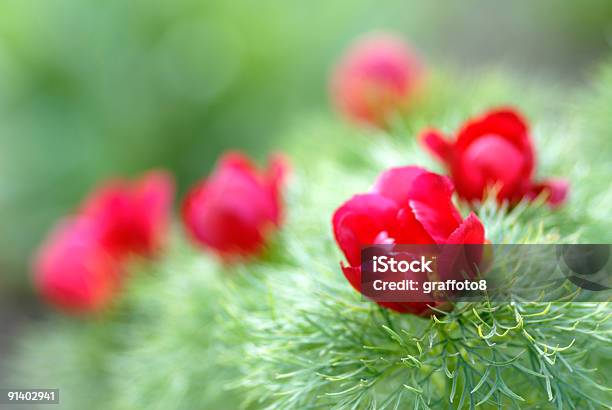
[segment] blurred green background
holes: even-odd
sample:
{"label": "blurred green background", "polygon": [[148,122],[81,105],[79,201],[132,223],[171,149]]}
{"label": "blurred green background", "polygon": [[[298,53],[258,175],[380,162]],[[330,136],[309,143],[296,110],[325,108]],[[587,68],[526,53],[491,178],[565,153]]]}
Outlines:
{"label": "blurred green background", "polygon": [[277,138],[293,123],[306,115],[329,115],[326,88],[327,73],[340,52],[355,36],[375,28],[403,32],[431,65],[460,67],[465,71],[488,66],[508,66],[521,75],[552,79],[566,85],[585,80],[590,68],[608,52],[612,37],[612,4],[608,0],[515,2],[483,1],[446,2],[349,0],[327,1],[129,0],[3,0],[0,4],[0,301],[7,305],[29,299],[28,259],[52,223],[75,207],[79,200],[101,179],[116,175],[132,176],[152,167],[165,167],[175,173],[180,193],[208,171],[221,151],[238,147],[261,159],[270,150],[284,143]]}

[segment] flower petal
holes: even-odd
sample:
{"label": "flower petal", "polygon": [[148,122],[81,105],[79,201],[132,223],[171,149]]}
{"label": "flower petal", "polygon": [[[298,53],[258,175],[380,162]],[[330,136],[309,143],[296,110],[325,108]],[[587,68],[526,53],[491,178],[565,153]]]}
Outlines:
{"label": "flower petal", "polygon": [[120,283],[120,261],[102,245],[101,240],[104,233],[102,227],[98,225],[96,221],[86,217],[79,217],[64,221],[53,230],[42,245],[36,257],[34,264],[34,282],[38,290],[45,300],[57,307],[69,313],[87,313],[98,311],[107,305],[115,295]]}
{"label": "flower petal", "polygon": [[[446,242],[449,246],[443,246],[442,251],[438,258],[438,270],[439,280],[461,280],[466,277],[473,278],[479,273],[483,271],[482,258],[484,249],[485,237],[485,232],[484,227],[481,222],[474,213],[470,214],[455,231]],[[457,246],[459,245],[468,245],[466,246]]]}
{"label": "flower petal", "polygon": [[187,228],[193,237],[202,244],[211,247],[223,256],[228,253],[243,254],[256,253],[263,245],[268,232],[274,226],[278,208],[271,193],[250,174],[244,172],[243,168],[231,166],[217,170],[211,177],[197,185],[187,197],[183,210],[183,217]]}
{"label": "flower petal", "polygon": [[510,108],[502,108],[490,111],[479,117],[473,119],[465,124],[458,134],[455,144],[456,148],[461,151],[465,149],[476,139],[484,135],[491,134],[502,136],[514,144],[522,151],[531,154],[532,150],[531,143],[528,134],[528,128],[525,120],[517,111]]}
{"label": "flower petal", "polygon": [[361,293],[361,267],[359,266],[354,267],[345,265],[341,262],[341,268],[344,275],[354,289]]}
{"label": "flower petal", "polygon": [[396,218],[396,224],[390,230],[390,235],[395,239],[393,243],[400,244],[431,244],[435,242],[431,236],[417,219],[413,209],[409,206],[400,209]]}
{"label": "flower petal", "polygon": [[506,139],[496,134],[488,134],[482,136],[473,142],[454,163],[452,168],[457,190],[462,197],[471,200],[482,200],[488,188],[496,187],[500,190],[497,193],[500,201],[507,199],[511,200],[515,198],[526,178],[526,174],[530,172],[527,160],[523,154],[516,146]]}
{"label": "flower petal", "polygon": [[450,162],[453,152],[453,144],[446,139],[440,131],[433,129],[427,129],[420,134],[419,139],[420,143],[441,162],[447,164]]}
{"label": "flower petal", "polygon": [[527,196],[530,198],[535,198],[544,192],[547,192],[547,201],[551,207],[557,207],[561,205],[566,201],[569,191],[569,181],[562,179],[549,179],[539,183],[535,184],[530,187]]}
{"label": "flower petal", "polygon": [[485,241],[485,230],[483,224],[476,215],[472,212],[457,228],[448,238],[446,242],[448,244],[483,244]]}
{"label": "flower petal", "polygon": [[408,195],[415,179],[417,177],[427,172],[425,169],[415,166],[406,166],[404,167],[391,168],[381,174],[380,174],[375,183],[373,190],[374,192],[393,200],[401,207],[408,205]]}
{"label": "flower petal", "polygon": [[255,176],[259,173],[256,167],[250,159],[240,151],[230,151],[223,154],[221,158],[218,161],[216,169],[217,170],[235,169],[249,175]]}
{"label": "flower petal", "polygon": [[359,266],[361,258],[361,246],[372,244],[382,231],[387,231],[394,223],[398,208],[392,200],[377,194],[363,194],[355,196],[338,208],[334,214],[332,221],[335,238],[344,255],[351,266]]}
{"label": "flower petal", "polygon": [[461,216],[452,202],[451,198],[453,191],[453,186],[449,179],[434,173],[427,172],[415,178],[409,193],[409,204],[413,211],[416,218],[436,243],[444,243],[457,228],[461,222]]}
{"label": "flower petal", "polygon": [[119,254],[135,253],[145,256],[151,256],[155,254],[163,240],[167,229],[174,188],[172,179],[169,174],[163,171],[151,171],[135,182],[120,180],[111,181],[95,191],[85,200],[82,209],[82,214],[94,219],[100,226],[104,227],[105,234],[102,240],[109,251]]}

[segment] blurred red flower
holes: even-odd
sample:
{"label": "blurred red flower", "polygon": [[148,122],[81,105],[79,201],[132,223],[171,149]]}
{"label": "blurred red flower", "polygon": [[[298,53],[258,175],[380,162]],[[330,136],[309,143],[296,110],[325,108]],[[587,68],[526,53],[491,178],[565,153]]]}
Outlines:
{"label": "blurred red flower", "polygon": [[488,189],[494,187],[498,188],[497,199],[500,203],[504,201],[514,204],[525,198],[533,199],[543,192],[547,192],[547,199],[550,205],[555,206],[560,205],[566,198],[568,191],[568,182],[557,179],[551,179],[536,183],[532,180],[535,166],[535,155],[527,123],[516,110],[502,108],[490,111],[465,123],[452,142],[446,139],[441,132],[430,128],[421,134],[421,142],[430,152],[446,165],[460,196],[468,201],[482,200]]}
{"label": "blurred red flower", "polygon": [[136,181],[116,180],[108,182],[92,193],[83,206],[82,213],[90,217],[103,227],[104,233],[102,240],[104,246],[111,252],[118,255],[135,254],[152,257],[161,246],[167,232],[174,189],[173,181],[170,175],[162,171],[151,171]]}
{"label": "blurred red flower", "polygon": [[130,255],[152,256],[157,252],[166,237],[174,188],[170,176],[164,172],[154,170],[135,182],[118,180],[107,183],[95,191],[85,200],[80,213],[75,217],[60,224],[47,238],[41,247],[34,263],[34,282],[44,299],[62,310],[72,313],[86,313],[96,311],[106,306],[116,294],[121,284],[125,259]]}
{"label": "blurred red flower", "polygon": [[44,299],[51,304],[69,313],[83,313],[94,312],[106,306],[114,295],[119,283],[119,273],[120,269],[119,260],[100,244],[104,233],[100,225],[94,220],[82,216],[62,222],[54,229],[43,244],[37,256],[34,267],[35,273],[34,281],[37,288]]}
{"label": "blurred red flower", "polygon": [[264,246],[271,232],[279,226],[282,212],[280,189],[287,170],[286,160],[279,156],[272,157],[266,170],[258,170],[246,156],[237,152],[229,152],[222,157],[212,175],[198,183],[188,195],[183,204],[183,221],[192,238],[199,244],[212,249],[226,261],[258,253]]}
{"label": "blurred red flower", "polygon": [[[346,258],[349,266],[342,265],[343,274],[357,291],[361,291],[361,247],[374,244],[481,244],[485,242],[485,231],[482,224],[473,212],[463,220],[451,200],[453,186],[449,179],[418,167],[410,166],[390,169],[380,175],[371,193],[355,195],[334,212],[332,223],[336,241]],[[380,305],[402,313],[425,315],[432,313],[425,302],[378,302]]]}
{"label": "blurred red flower", "polygon": [[377,127],[383,127],[393,113],[405,109],[415,95],[422,81],[424,72],[420,59],[400,37],[386,33],[374,33],[366,36],[353,44],[339,62],[332,73],[330,88],[332,100],[337,109],[350,120]]}

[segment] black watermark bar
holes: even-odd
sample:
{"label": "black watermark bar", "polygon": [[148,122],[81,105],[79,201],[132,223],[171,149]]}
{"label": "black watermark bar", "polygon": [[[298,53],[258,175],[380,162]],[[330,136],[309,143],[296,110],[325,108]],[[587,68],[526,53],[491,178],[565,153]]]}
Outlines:
{"label": "black watermark bar", "polygon": [[0,404],[59,404],[59,389],[12,389],[2,388],[0,391]]}
{"label": "black watermark bar", "polygon": [[383,302],[424,302],[469,301],[545,302],[564,301],[586,302],[599,301],[603,302],[612,300],[612,246],[608,244],[557,244],[553,245],[531,244],[468,244],[420,245],[386,244],[363,247],[361,254],[361,291],[367,298]]}

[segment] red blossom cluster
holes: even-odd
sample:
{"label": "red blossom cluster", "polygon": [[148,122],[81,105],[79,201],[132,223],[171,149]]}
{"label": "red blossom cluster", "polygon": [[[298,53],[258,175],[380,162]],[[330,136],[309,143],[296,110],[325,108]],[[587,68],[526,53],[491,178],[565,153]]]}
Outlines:
{"label": "red blossom cluster", "polygon": [[[452,142],[435,129],[427,129],[421,133],[420,140],[423,146],[445,165],[450,177],[442,177],[417,167],[407,167],[392,169],[382,173],[371,192],[354,196],[336,210],[332,222],[336,241],[346,258],[348,266],[341,266],[345,276],[356,290],[361,291],[361,247],[374,244],[479,244],[485,242],[485,231],[479,219],[472,213],[463,220],[450,199],[455,187],[460,198],[470,203],[475,203],[485,199],[488,193],[495,190],[497,201],[512,206],[525,199],[532,200],[542,195],[552,207],[563,204],[568,194],[568,182],[558,179],[534,180],[536,159],[528,124],[517,111],[509,108],[494,109],[466,122]],[[378,127],[386,127],[393,114],[400,113],[413,105],[425,75],[423,65],[411,47],[398,36],[391,34],[376,34],[357,40],[339,62],[331,78],[331,98],[339,112],[353,122]],[[381,305],[399,312],[423,315],[431,313],[428,304],[419,302],[377,302]]]}
{"label": "red blossom cluster", "polygon": [[[45,300],[68,313],[83,313],[94,312],[104,308],[114,299],[125,277],[125,262],[130,256],[152,257],[157,254],[167,236],[174,186],[168,174],[161,172],[152,172],[135,182],[119,180],[109,182],[93,192],[85,201],[77,215],[63,221],[52,231],[41,247],[34,264],[36,286]],[[183,218],[186,229],[196,243],[213,251],[225,261],[242,259],[260,252],[274,230],[278,228],[282,217],[281,186],[287,171],[287,162],[280,156],[273,156],[266,170],[259,171],[246,156],[235,151],[223,156],[212,175],[195,186],[184,201]]]}
{"label": "red blossom cluster", "polygon": [[[455,188],[460,197],[470,203],[482,200],[489,189],[496,188],[498,202],[512,204],[544,194],[551,205],[560,205],[567,196],[568,184],[559,180],[534,181],[535,153],[526,121],[514,109],[496,109],[467,122],[452,141],[433,129],[423,130],[420,140],[425,147],[447,167],[449,176],[442,176],[414,166],[389,169],[381,174],[370,192],[352,197],[335,211],[332,222],[336,242],[346,258],[341,271],[358,292],[361,286],[361,247],[374,244],[481,244],[485,242],[485,228],[474,212],[463,218],[451,199]],[[54,305],[68,312],[92,312],[104,308],[118,292],[125,277],[125,260],[131,256],[152,257],[158,253],[166,239],[174,187],[170,175],[156,170],[133,182],[120,180],[110,182],[93,192],[84,202],[77,215],[64,220],[52,231],[38,253],[35,262],[35,283],[43,297]],[[197,244],[212,251],[225,262],[234,262],[260,253],[281,223],[283,212],[281,192],[287,171],[287,161],[281,156],[273,156],[265,169],[259,169],[243,153],[231,152],[223,156],[210,176],[195,185],[183,201],[182,220],[191,239]],[[402,40],[391,35],[378,34],[359,40],[336,67],[331,80],[332,98],[340,111],[352,120],[382,127],[392,114],[407,107],[422,83],[424,71],[419,59]],[[383,306],[399,312],[426,315],[432,312],[424,302],[379,302]]]}

